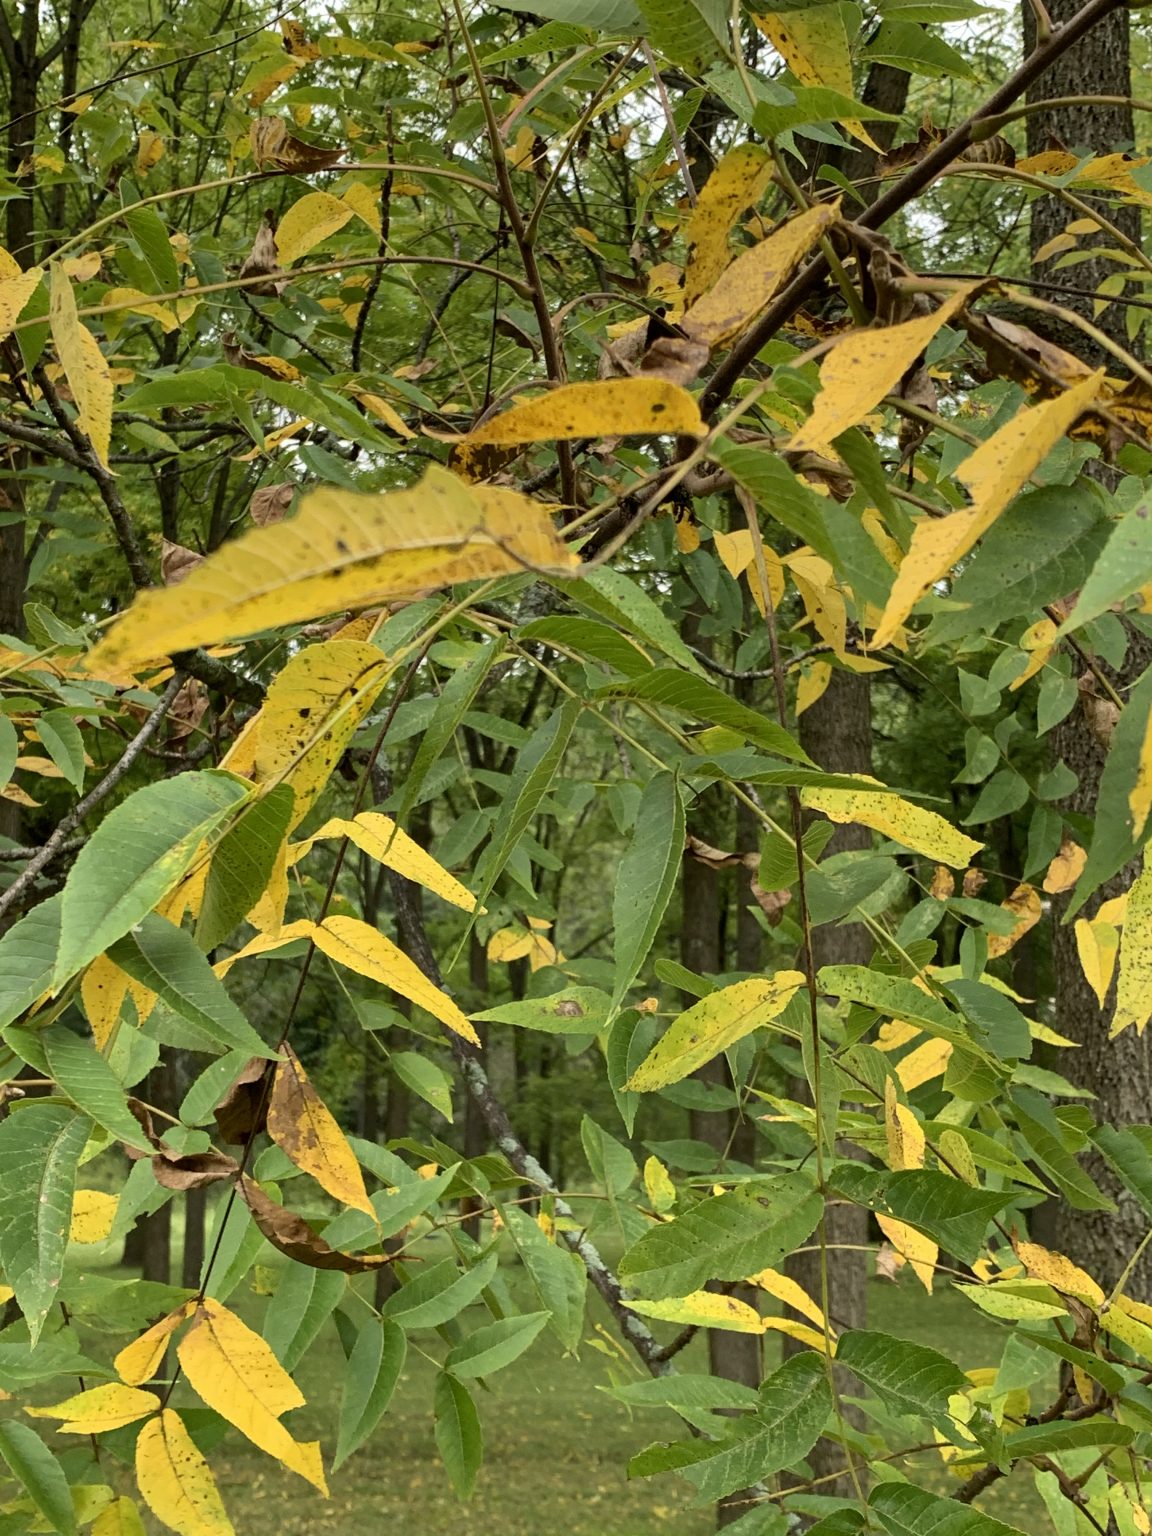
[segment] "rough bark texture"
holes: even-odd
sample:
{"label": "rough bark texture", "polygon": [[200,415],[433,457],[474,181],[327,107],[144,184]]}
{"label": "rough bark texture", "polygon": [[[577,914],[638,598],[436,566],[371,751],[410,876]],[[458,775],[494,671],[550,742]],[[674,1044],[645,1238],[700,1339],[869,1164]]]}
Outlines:
{"label": "rough bark texture", "polygon": [[[1068,900],[1060,897],[1054,930],[1055,1028],[1080,1043],[1079,1050],[1062,1052],[1062,1073],[1097,1096],[1096,1117],[1117,1126],[1148,1122],[1152,1109],[1152,1063],[1149,1056],[1149,1035],[1130,1029],[1112,1041],[1108,1037],[1112,998],[1103,1014],[1080,969],[1073,926],[1059,921]],[[1095,1158],[1085,1165],[1118,1206],[1117,1213],[1074,1211],[1064,1200],[1059,1203],[1056,1219],[1056,1245],[1109,1290],[1119,1278],[1148,1229],[1147,1217]],[[1077,708],[1055,731],[1054,751],[1078,776],[1079,786],[1063,805],[1066,809],[1094,817],[1105,754]],[[1129,682],[1152,663],[1152,640],[1132,632],[1123,676]],[[1103,886],[1081,915],[1090,916],[1102,902],[1124,892],[1140,870],[1136,860]],[[1126,1290],[1143,1301],[1152,1301],[1152,1261],[1146,1253]]]}
{"label": "rough bark texture", "polygon": [[[1028,101],[1087,94],[1129,96],[1131,89],[1129,15],[1123,6],[1097,24],[1083,39],[1056,60],[1028,95]],[[1036,112],[1026,119],[1027,148],[1029,155],[1045,151],[1055,142],[1076,153],[1104,154],[1132,148],[1134,135],[1131,107],[1090,104]],[[1049,282],[1094,290],[1106,275],[1122,268],[1105,256],[1062,271],[1053,268],[1057,254],[1034,267],[1037,276]],[[1034,254],[1078,216],[1056,197],[1041,197],[1031,205],[1030,244]],[[1132,206],[1101,206],[1101,212],[1125,234],[1138,243],[1141,230],[1140,208]],[[1123,307],[1113,302],[1094,323],[1123,345],[1128,347]],[[1051,338],[1072,348],[1087,361],[1105,361],[1083,334],[1070,328],[1067,335]],[[1060,25],[1080,9],[1079,0],[1054,0],[1047,6],[1053,25]],[[1029,0],[1023,0],[1022,12],[1025,47],[1031,50],[1036,36],[1035,17]],[[1070,295],[1061,302],[1092,319],[1093,300]],[[1098,239],[1082,240],[1082,244],[1114,245],[1114,239],[1103,232]],[[1025,322],[1043,330],[1032,313]]]}
{"label": "rough bark texture", "polygon": [[[804,749],[817,764],[828,771],[866,774],[872,771],[872,733],[869,679],[836,669],[823,696],[799,717],[799,736]],[[826,1217],[828,1316],[838,1330],[863,1327],[866,1321],[867,1256],[862,1247],[869,1240],[868,1213],[862,1207],[841,1203],[828,1205]],[[862,924],[826,924],[813,931],[813,955],[816,968],[829,964],[868,964],[873,943]],[[785,1270],[820,1304],[822,1293],[821,1254],[817,1251],[793,1255],[786,1261]],[[820,1440],[808,1459],[816,1477],[829,1476],[844,1469],[843,1453],[833,1442]],[[846,825],[836,828],[824,855],[871,847],[871,833],[864,827]],[[853,1498],[856,1488],[849,1473],[843,1472],[834,1482],[820,1484],[820,1493]],[[786,1338],[782,1341],[786,1355],[804,1347]],[[844,1407],[845,1419],[859,1424],[855,1409]],[[807,1084],[796,1084],[800,1096],[809,1098]]]}

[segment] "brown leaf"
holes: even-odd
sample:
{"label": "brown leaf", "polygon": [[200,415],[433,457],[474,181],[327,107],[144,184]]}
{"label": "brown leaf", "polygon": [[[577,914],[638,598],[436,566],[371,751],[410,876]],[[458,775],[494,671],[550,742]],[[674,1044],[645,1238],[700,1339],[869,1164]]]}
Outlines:
{"label": "brown leaf", "polygon": [[265,1078],[272,1064],[266,1058],[253,1057],[244,1067],[213,1112],[220,1137],[227,1144],[243,1146],[264,1129],[267,1096]]}
{"label": "brown leaf", "polygon": [[1061,386],[1069,387],[1089,376],[1093,370],[1074,355],[1027,327],[990,313],[966,317],[965,322],[970,335],[983,350],[989,365],[997,374],[1020,384],[1032,394],[1053,395]]}
{"label": "brown leaf", "polygon": [[249,513],[254,523],[261,527],[283,520],[291,504],[297,488],[292,481],[260,487],[254,492],[249,503]]}
{"label": "brown leaf", "polygon": [[315,1269],[359,1273],[376,1269],[393,1261],[391,1255],[353,1255],[333,1248],[300,1217],[272,1199],[250,1178],[242,1175],[239,1188],[257,1226],[272,1246],[294,1261]]}
{"label": "brown leaf", "polygon": [[165,586],[173,586],[182,581],[203,561],[204,557],[195,551],[166,539],[162,540],[160,567],[162,580]]}
{"label": "brown leaf", "polygon": [[324,170],[339,162],[344,154],[343,149],[325,150],[302,141],[290,133],[286,121],[280,118],[260,117],[253,122],[250,132],[250,142],[253,158],[257,169],[275,169],[300,174],[307,174]]}
{"label": "brown leaf", "polygon": [[1081,711],[1088,725],[1089,730],[1100,746],[1106,751],[1110,748],[1113,734],[1119,719],[1120,710],[1113,701],[1096,693],[1096,680],[1090,672],[1085,672],[1078,678],[1079,700]]}
{"label": "brown leaf", "polygon": [[[145,1137],[152,1146],[159,1150],[161,1146],[161,1142],[155,1131],[151,1113],[147,1106],[136,1098],[130,1097],[125,1101],[129,1110],[140,1125]],[[130,1158],[138,1158],[144,1155],[135,1149],[125,1148]]]}
{"label": "brown leaf", "polygon": [[784,909],[791,900],[791,891],[786,888],[769,892],[762,887],[754,874],[750,883],[750,893],[761,909],[771,927],[778,927],[782,920]]}
{"label": "brown leaf", "polygon": [[[268,1102],[267,1129],[272,1139],[298,1168],[312,1176],[334,1198],[375,1218],[375,1211],[369,1200],[358,1161],[342,1130],[311,1084],[295,1052],[285,1044],[282,1060],[276,1065],[272,1091]],[[328,920],[330,926],[346,920],[333,918]],[[362,924],[360,928],[375,935],[375,931]]]}
{"label": "brown leaf", "polygon": [[295,382],[301,378],[300,370],[286,360],[271,355],[253,354],[239,346],[235,332],[226,332],[222,338],[224,354],[227,362],[232,366],[245,368],[270,378],[287,382]]}
{"label": "brown leaf", "polygon": [[247,292],[259,296],[278,297],[287,285],[287,280],[278,267],[275,233],[277,225],[276,214],[271,210],[266,210],[249,253],[240,267],[239,276],[243,278],[266,276],[277,279],[265,283],[248,285]]}
{"label": "brown leaf", "polygon": [[943,865],[936,865],[934,871],[930,891],[931,898],[940,901],[946,901],[954,895],[955,889],[955,878],[953,872]]}
{"label": "brown leaf", "polygon": [[966,897],[975,897],[987,883],[987,877],[980,869],[973,867],[965,871],[962,883],[962,894]]}
{"label": "brown leaf", "polygon": [[178,692],[168,714],[169,734],[174,739],[184,739],[198,727],[207,709],[209,698],[207,687],[197,679],[189,678]]}
{"label": "brown leaf", "polygon": [[882,1243],[876,1255],[876,1277],[896,1281],[905,1261],[889,1243]]}
{"label": "brown leaf", "polygon": [[673,335],[658,337],[646,350],[640,360],[639,367],[641,374],[656,376],[686,387],[693,383],[705,367],[710,354],[708,346],[687,338]]}
{"label": "brown leaf", "polygon": [[183,1191],[204,1187],[212,1183],[232,1178],[239,1171],[239,1165],[225,1154],[211,1149],[206,1152],[176,1156],[163,1152],[152,1159],[153,1172],[158,1183],[166,1188]]}
{"label": "brown leaf", "polygon": [[704,863],[714,870],[745,864],[749,856],[723,850],[713,847],[690,833],[685,840],[685,852],[698,862]]}
{"label": "brown leaf", "polygon": [[1077,882],[1087,862],[1087,852],[1071,838],[1064,836],[1058,852],[1049,865],[1041,887],[1046,893],[1057,894],[1071,889]]}

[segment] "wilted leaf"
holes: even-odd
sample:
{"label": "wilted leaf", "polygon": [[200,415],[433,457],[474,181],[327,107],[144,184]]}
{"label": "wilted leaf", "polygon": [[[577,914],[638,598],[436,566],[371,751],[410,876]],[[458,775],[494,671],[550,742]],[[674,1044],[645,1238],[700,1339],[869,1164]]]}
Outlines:
{"label": "wilted leaf", "polygon": [[342,158],[343,150],[325,150],[300,140],[290,133],[287,123],[280,117],[258,117],[251,123],[250,142],[254,162],[257,169],[276,169],[298,174],[308,174],[327,169]]}
{"label": "wilted leaf", "polygon": [[296,493],[297,487],[293,481],[260,487],[252,495],[249,502],[249,513],[255,526],[261,527],[280,522],[284,519]]}
{"label": "wilted leaf", "polygon": [[292,1047],[286,1045],[282,1048],[285,1059],[276,1066],[267,1115],[267,1133],[295,1165],[313,1177],[331,1195],[343,1204],[363,1211],[374,1218],[375,1212],[368,1198],[359,1164],[343,1132],[312,1086]]}
{"label": "wilted leaf", "polygon": [[1009,951],[1019,940],[1039,922],[1043,909],[1041,897],[1035,888],[1025,883],[1016,887],[1001,905],[1016,918],[1015,925],[1008,934],[988,934],[988,955],[990,959],[998,958]]}
{"label": "wilted leaf", "polygon": [[304,1398],[267,1343],[212,1297],[204,1297],[195,1308],[191,1324],[178,1345],[177,1354],[186,1377],[201,1399],[262,1449],[327,1495],[318,1442],[296,1442],[279,1421],[284,1412],[304,1405]]}
{"label": "wilted leaf", "polygon": [[300,1217],[269,1197],[254,1181],[245,1176],[240,1181],[241,1193],[259,1229],[273,1246],[295,1262],[315,1269],[357,1273],[375,1269],[392,1262],[389,1255],[354,1255],[335,1249]]}
{"label": "wilted leaf", "polygon": [[1042,888],[1046,893],[1057,894],[1070,889],[1075,885],[1086,864],[1087,855],[1084,849],[1070,838],[1065,838],[1061,843],[1060,849],[1049,865],[1044,878]]}
{"label": "wilted leaf", "polygon": [[179,1155],[163,1152],[152,1158],[152,1167],[157,1183],[166,1188],[181,1191],[203,1188],[217,1182],[229,1180],[238,1172],[238,1164],[231,1158],[213,1149],[204,1152]]}

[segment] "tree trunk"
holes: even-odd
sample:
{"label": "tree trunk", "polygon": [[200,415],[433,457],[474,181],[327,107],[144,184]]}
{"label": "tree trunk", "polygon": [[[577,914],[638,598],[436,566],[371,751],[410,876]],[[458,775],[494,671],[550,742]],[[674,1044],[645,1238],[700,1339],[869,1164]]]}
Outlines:
{"label": "tree trunk", "polygon": [[[870,685],[867,677],[834,668],[826,692],[799,717],[800,742],[813,761],[829,772],[867,774],[872,770],[872,739]],[[863,1327],[866,1321],[868,1212],[861,1207],[843,1202],[827,1206],[825,1221],[828,1317],[837,1330]],[[873,943],[863,924],[827,924],[812,930],[813,965],[844,964],[868,965]],[[808,1458],[815,1477],[840,1476],[820,1486],[820,1493],[840,1497],[854,1497],[855,1485],[845,1466],[842,1448],[827,1440],[820,1440]],[[784,1269],[821,1306],[825,1286],[819,1250],[791,1255]],[[826,855],[871,847],[870,830],[851,824],[838,827],[827,845]],[[785,1337],[782,1342],[785,1357],[805,1346]],[[846,1405],[843,1409],[845,1420],[860,1426],[859,1412]],[[806,1083],[795,1085],[803,1099],[811,1100]]]}
{"label": "tree trunk", "polygon": [[[480,1007],[488,1007],[489,981],[487,951],[474,932],[470,936],[469,959],[469,978],[475,1004]],[[471,1159],[479,1156],[486,1150],[487,1138],[484,1123],[473,1095],[466,1093],[464,1103],[463,1148],[465,1157]],[[475,1241],[480,1240],[482,1202],[477,1197],[467,1196],[461,1202],[461,1213],[466,1217],[462,1224],[465,1232]],[[486,1053],[488,1041],[488,1025],[479,1022],[476,1026],[482,1052]]]}
{"label": "tree trunk", "polygon": [[185,1288],[194,1289],[199,1286],[204,1264],[207,1202],[207,1189],[201,1188],[188,1190],[184,1197],[184,1215],[185,1219],[181,1266],[181,1283]]}

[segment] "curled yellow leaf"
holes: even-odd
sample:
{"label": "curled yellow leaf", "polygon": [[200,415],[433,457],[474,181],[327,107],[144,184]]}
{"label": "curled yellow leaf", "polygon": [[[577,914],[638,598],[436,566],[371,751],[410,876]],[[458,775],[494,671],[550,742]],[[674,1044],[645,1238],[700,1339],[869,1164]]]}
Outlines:
{"label": "curled yellow leaf", "polygon": [[742,144],[727,152],[718,163],[700,191],[697,203],[684,227],[683,236],[689,252],[684,278],[683,301],[688,308],[716,282],[730,261],[729,236],[741,213],[759,202],[771,181],[774,167],[768,151],[762,145]]}
{"label": "curled yellow leaf", "polygon": [[655,1319],[700,1327],[751,1334],[763,1334],[766,1322],[753,1307],[738,1298],[708,1291],[697,1291],[685,1297],[652,1301],[630,1300],[624,1304],[632,1310]]}
{"label": "curled yellow leaf", "polygon": [[138,1386],[155,1376],[172,1335],[191,1312],[194,1303],[189,1302],[153,1325],[143,1334],[119,1352],[112,1363],[122,1381],[132,1386]]}

